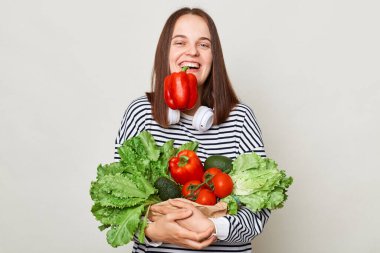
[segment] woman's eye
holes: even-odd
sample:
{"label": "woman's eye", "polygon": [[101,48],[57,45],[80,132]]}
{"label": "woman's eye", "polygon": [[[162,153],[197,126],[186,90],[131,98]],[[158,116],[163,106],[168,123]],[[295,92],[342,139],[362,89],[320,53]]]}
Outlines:
{"label": "woman's eye", "polygon": [[207,43],[200,43],[200,46],[203,48],[210,48],[210,45]]}
{"label": "woman's eye", "polygon": [[173,45],[184,45],[185,43],[181,41],[177,41],[173,43],[175,44]]}

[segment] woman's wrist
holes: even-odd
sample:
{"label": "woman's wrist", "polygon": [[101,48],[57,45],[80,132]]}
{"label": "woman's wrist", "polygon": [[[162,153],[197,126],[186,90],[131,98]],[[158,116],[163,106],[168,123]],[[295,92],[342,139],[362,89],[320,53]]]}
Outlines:
{"label": "woman's wrist", "polygon": [[146,228],[145,229],[145,244],[156,247],[161,245],[163,243],[158,240],[160,239],[155,238],[154,234],[155,226],[154,222],[149,222]]}
{"label": "woman's wrist", "polygon": [[213,234],[216,234],[217,230],[216,224],[215,223],[212,218],[208,218],[209,223],[210,225],[209,226],[213,228]]}

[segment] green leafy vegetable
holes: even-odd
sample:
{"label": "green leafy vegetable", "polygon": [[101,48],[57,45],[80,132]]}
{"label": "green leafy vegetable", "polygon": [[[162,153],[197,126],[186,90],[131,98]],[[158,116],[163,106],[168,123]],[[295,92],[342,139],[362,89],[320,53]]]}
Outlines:
{"label": "green leafy vegetable", "polygon": [[[230,174],[234,184],[233,196],[250,209],[255,212],[265,208],[272,209],[281,208],[287,198],[287,190],[293,181],[292,177],[287,177],[285,171],[277,169],[278,165],[274,160],[267,158],[263,158],[254,153],[248,153],[238,156],[233,162],[233,167]],[[223,199],[229,206],[233,204],[234,200],[232,199]]]}
{"label": "green leafy vegetable", "polygon": [[199,143],[195,141],[191,142],[188,142],[184,144],[179,147],[176,153],[177,155],[180,151],[184,150],[187,150],[196,151],[198,147]]}
{"label": "green leafy vegetable", "polygon": [[221,201],[227,203],[227,207],[228,213],[232,215],[236,215],[238,210],[239,204],[236,197],[233,197],[233,195],[230,195],[220,200]]}
{"label": "green leafy vegetable", "polygon": [[145,215],[142,221],[143,222],[140,222],[138,230],[138,239],[141,243],[142,242],[145,240],[145,231],[144,233],[146,226],[147,228],[148,222],[148,215],[150,207],[151,206],[149,206],[146,211]]}
{"label": "green leafy vegetable", "polygon": [[111,228],[107,233],[107,241],[111,246],[116,247],[124,244],[124,242],[128,242],[132,240],[133,236],[139,225],[141,215],[144,209],[144,205],[128,208],[123,212],[120,224],[111,227]]}
{"label": "green leafy vegetable", "polygon": [[[145,130],[138,135],[125,141],[118,149],[120,157],[120,161],[114,163],[98,166],[96,181],[91,182],[90,195],[94,202],[91,211],[95,217],[101,224],[98,228],[102,231],[108,229],[107,234],[107,241],[111,246],[116,247],[129,243],[133,238],[136,233],[140,242],[143,242],[145,237],[144,231],[147,225],[147,214],[150,206],[161,201],[157,194],[157,189],[154,188],[154,182],[160,177],[165,177],[170,178],[168,171],[168,162],[178,151],[173,145],[175,141],[171,140],[160,146],[157,145],[152,135]],[[198,144],[194,142],[184,143],[180,148],[191,148],[196,149]],[[144,214],[146,218],[141,218]]]}
{"label": "green leafy vegetable", "polygon": [[[106,173],[99,175],[97,181],[91,183],[90,194],[94,202],[94,204],[91,210],[96,219],[103,224],[99,228],[101,231],[110,227],[107,233],[107,242],[114,247],[120,246],[126,244],[131,241],[141,221],[140,218],[149,205],[156,203],[160,201],[156,194],[157,191],[145,178],[138,174],[126,173],[122,174],[118,172],[112,175]],[[117,164],[122,167],[121,163],[114,163],[108,168],[116,168]],[[100,166],[99,171],[103,172],[105,169]],[[121,171],[120,168],[115,171]]]}
{"label": "green leafy vegetable", "polygon": [[154,184],[159,177],[165,177],[170,178],[168,168],[168,163],[171,158],[176,155],[176,150],[173,145],[174,141],[170,140],[165,143],[162,147],[160,147],[159,159],[156,161],[152,161],[151,163],[151,167],[153,168],[150,173],[150,181],[154,186]]}

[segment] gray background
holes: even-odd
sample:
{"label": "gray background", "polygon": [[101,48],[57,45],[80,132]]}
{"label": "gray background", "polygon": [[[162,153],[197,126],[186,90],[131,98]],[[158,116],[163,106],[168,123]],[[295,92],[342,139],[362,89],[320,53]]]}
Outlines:
{"label": "gray background", "polygon": [[253,107],[262,129],[268,155],[276,160],[294,179],[285,208],[274,211],[264,232],[254,242],[257,253],[379,252],[380,203],[379,172],[380,43],[379,26],[379,1],[345,1],[341,0],[297,1],[100,1],[80,0],[52,1],[0,0],[0,225],[0,253],[83,252],[128,252],[131,246],[114,249],[107,245],[104,233],[97,231],[98,224],[90,213],[91,201],[88,191],[91,181],[95,179],[97,164],[112,162],[113,145],[123,112],[131,100],[141,95],[150,88],[150,77],[157,40],[166,19],[173,11],[182,6],[202,7],[214,18],[220,34],[229,75],[241,100]]}

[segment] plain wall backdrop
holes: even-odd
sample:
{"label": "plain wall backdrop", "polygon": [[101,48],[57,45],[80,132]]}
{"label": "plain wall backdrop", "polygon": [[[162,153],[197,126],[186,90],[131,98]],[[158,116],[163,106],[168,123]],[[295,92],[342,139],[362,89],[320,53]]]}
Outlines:
{"label": "plain wall backdrop", "polygon": [[253,107],[262,130],[268,156],[276,160],[295,180],[289,191],[289,198],[284,208],[274,211],[263,233],[253,241],[256,253],[270,253],[379,252],[380,227],[379,152],[380,64],[379,1],[353,1],[333,0],[305,1],[292,0],[284,1],[102,1],[78,0],[54,1],[0,0],[0,253],[130,252],[131,245],[114,249],[107,244],[105,234],[97,229],[98,224],[90,212],[92,202],[89,195],[90,182],[95,179],[97,164],[113,162],[113,145],[122,116],[129,103],[149,90],[154,53],[160,32],[168,16],[176,9],[185,6],[204,8],[214,19],[221,38],[228,73],[241,100]]}

